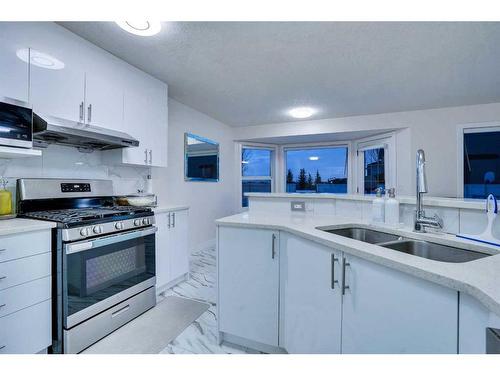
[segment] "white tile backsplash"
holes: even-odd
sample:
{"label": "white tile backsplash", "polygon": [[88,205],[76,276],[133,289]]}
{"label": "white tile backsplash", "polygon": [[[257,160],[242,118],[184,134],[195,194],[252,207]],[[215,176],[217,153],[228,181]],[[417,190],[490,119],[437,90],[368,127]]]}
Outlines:
{"label": "white tile backsplash", "polygon": [[9,180],[8,189],[12,191],[15,200],[15,187],[17,178],[64,178],[87,179],[108,179],[113,180],[114,184],[115,194],[125,194],[136,193],[138,189],[144,188],[146,176],[151,173],[149,168],[138,166],[114,166],[103,164],[102,151],[95,151],[91,153],[81,153],[75,148],[50,145],[47,149],[43,149],[41,157],[13,159],[0,159],[0,176],[4,176]]}

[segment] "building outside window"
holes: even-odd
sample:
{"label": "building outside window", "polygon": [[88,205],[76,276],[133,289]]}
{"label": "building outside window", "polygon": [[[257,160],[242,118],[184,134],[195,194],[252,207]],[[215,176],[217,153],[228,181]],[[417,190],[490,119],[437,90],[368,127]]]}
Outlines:
{"label": "building outside window", "polygon": [[286,192],[291,193],[347,193],[348,181],[348,150],[347,146],[332,146],[330,147],[317,147],[289,148],[284,150],[285,170]]}
{"label": "building outside window", "polygon": [[245,195],[245,193],[252,192],[273,192],[273,168],[272,164],[274,152],[272,149],[259,148],[255,147],[246,147],[242,147],[241,160],[242,190],[242,199],[241,201],[242,207],[248,207],[248,199]]}
{"label": "building outside window", "polygon": [[486,198],[489,194],[493,194],[495,197],[500,198],[500,128],[478,128],[464,130],[464,146],[463,175],[464,197],[480,199]]}

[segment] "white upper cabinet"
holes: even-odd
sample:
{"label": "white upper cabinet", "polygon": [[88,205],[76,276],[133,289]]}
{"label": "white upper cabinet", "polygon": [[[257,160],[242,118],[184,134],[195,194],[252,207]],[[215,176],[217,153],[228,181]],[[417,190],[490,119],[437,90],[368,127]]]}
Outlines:
{"label": "white upper cabinet", "polygon": [[5,97],[22,101],[28,103],[29,85],[28,79],[29,75],[29,64],[23,61],[17,56],[17,51],[27,47],[17,37],[18,26],[13,23],[2,22],[0,25],[0,98]]}
{"label": "white upper cabinet", "polygon": [[124,130],[131,135],[139,140],[139,147],[135,148],[122,149],[122,162],[128,164],[155,166],[163,167],[167,166],[168,109],[168,96],[167,85],[150,77],[145,76],[138,71],[130,69],[127,75],[127,79],[125,83],[124,104]]}
{"label": "white upper cabinet", "polygon": [[63,28],[52,23],[24,23],[20,29],[19,37],[24,39],[25,46],[30,48],[30,100],[36,113],[54,116],[74,121],[83,122],[84,116],[85,58],[85,50],[81,45],[78,38]]}
{"label": "white upper cabinet", "polygon": [[92,125],[120,131],[124,131],[124,82],[125,75],[123,69],[117,69],[112,61],[100,58],[100,61],[96,55],[96,63],[86,67],[85,80],[85,123]]}

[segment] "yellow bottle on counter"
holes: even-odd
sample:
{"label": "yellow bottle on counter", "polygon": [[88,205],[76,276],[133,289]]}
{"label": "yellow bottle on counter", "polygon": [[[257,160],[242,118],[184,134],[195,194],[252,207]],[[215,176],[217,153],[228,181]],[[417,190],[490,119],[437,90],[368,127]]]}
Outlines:
{"label": "yellow bottle on counter", "polygon": [[4,186],[3,187],[0,191],[0,215],[8,215],[12,213],[12,193],[6,189],[7,180],[3,178],[0,178],[0,184]]}

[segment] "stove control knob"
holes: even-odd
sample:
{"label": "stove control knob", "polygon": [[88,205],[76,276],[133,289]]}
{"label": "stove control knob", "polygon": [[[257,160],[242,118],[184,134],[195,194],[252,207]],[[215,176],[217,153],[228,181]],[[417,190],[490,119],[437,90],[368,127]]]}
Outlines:
{"label": "stove control knob", "polygon": [[122,227],[124,227],[122,222],[119,222],[115,223],[115,229],[120,230],[124,228]]}
{"label": "stove control knob", "polygon": [[84,237],[86,237],[88,234],[88,228],[82,228],[80,231],[80,235]]}
{"label": "stove control knob", "polygon": [[101,226],[97,225],[99,226],[94,226],[92,229],[93,233],[97,234],[101,234],[103,231],[103,230],[102,226]]}
{"label": "stove control knob", "polygon": [[140,226],[141,224],[141,220],[139,219],[135,219],[134,222],[134,226]]}
{"label": "stove control knob", "polygon": [[148,225],[150,224],[149,219],[145,218],[142,220],[142,224],[144,225]]}

